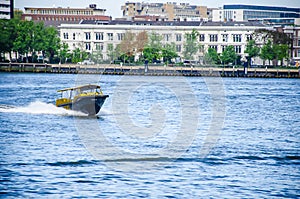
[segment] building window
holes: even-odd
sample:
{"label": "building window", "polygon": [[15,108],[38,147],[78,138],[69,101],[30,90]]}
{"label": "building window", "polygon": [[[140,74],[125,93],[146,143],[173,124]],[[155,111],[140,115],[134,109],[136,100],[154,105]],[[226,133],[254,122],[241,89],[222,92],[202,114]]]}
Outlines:
{"label": "building window", "polygon": [[94,39],[99,40],[103,40],[104,39],[103,34],[103,32],[99,32],[95,33],[95,35],[96,38]]}
{"label": "building window", "polygon": [[211,34],[209,36],[210,38],[210,42],[217,42],[218,40],[218,35],[216,34]]}
{"label": "building window", "polygon": [[242,35],[240,34],[233,34],[233,42],[241,42],[242,38]]}
{"label": "building window", "polygon": [[98,51],[103,51],[104,47],[104,44],[102,43],[95,43],[96,49]]}
{"label": "building window", "polygon": [[73,40],[77,39],[76,38],[76,34],[74,32],[73,34]]}
{"label": "building window", "polygon": [[108,40],[112,41],[113,39],[113,33],[107,33],[108,39]]}
{"label": "building window", "polygon": [[169,34],[163,34],[163,40],[165,41],[169,41],[171,37],[171,35]]}
{"label": "building window", "polygon": [[86,49],[87,50],[91,50],[91,43],[85,43]]}
{"label": "building window", "polygon": [[300,40],[298,40],[298,46],[300,46]]}
{"label": "building window", "polygon": [[246,37],[247,41],[253,40],[252,39],[252,35],[251,34],[247,34]]}
{"label": "building window", "polygon": [[91,38],[91,33],[90,32],[86,32],[85,34],[86,38],[86,40],[90,40]]}
{"label": "building window", "polygon": [[222,46],[222,52],[224,52],[227,46],[223,45]]}
{"label": "building window", "polygon": [[112,43],[108,43],[110,44],[107,44],[107,51],[113,51],[114,49],[114,47]]}
{"label": "building window", "polygon": [[117,34],[118,38],[119,41],[124,40],[125,36],[125,33],[119,33]]}
{"label": "building window", "polygon": [[236,54],[237,53],[241,53],[241,46],[234,46]]}
{"label": "building window", "polygon": [[224,42],[228,42],[228,34],[224,34],[222,35],[223,41]]}
{"label": "building window", "polygon": [[218,51],[218,49],[217,45],[209,45],[209,48],[216,49],[214,50]]}
{"label": "building window", "polygon": [[64,39],[68,39],[68,33],[63,33],[63,35]]}
{"label": "building window", "polygon": [[204,34],[200,34],[199,37],[199,41],[201,42],[205,41],[205,35]]}
{"label": "building window", "polygon": [[182,48],[181,45],[176,45],[176,52],[181,52]]}
{"label": "building window", "polygon": [[176,34],[176,41],[182,41],[182,35],[180,34]]}

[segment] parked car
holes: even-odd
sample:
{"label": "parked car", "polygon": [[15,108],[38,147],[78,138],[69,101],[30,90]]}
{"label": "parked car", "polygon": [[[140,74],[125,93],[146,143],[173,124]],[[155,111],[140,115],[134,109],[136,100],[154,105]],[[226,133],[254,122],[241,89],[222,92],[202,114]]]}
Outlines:
{"label": "parked car", "polygon": [[76,63],[78,64],[83,65],[94,65],[95,63],[93,61],[89,60],[85,60],[81,62]]}
{"label": "parked car", "polygon": [[42,55],[38,55],[37,60],[38,63],[48,63],[49,61],[50,60]]}
{"label": "parked car", "polygon": [[197,65],[200,64],[196,61],[192,60],[184,60],[183,64],[184,66],[188,66],[192,67]]}

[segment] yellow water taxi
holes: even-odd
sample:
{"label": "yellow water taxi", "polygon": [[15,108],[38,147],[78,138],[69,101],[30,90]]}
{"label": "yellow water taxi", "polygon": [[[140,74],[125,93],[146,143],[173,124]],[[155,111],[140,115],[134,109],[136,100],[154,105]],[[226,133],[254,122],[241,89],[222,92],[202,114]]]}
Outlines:
{"label": "yellow water taxi", "polygon": [[56,91],[61,93],[61,98],[57,99],[56,102],[56,106],[71,110],[79,111],[89,115],[97,115],[100,110],[106,99],[110,95],[105,95],[103,94],[100,86],[99,85],[95,85],[87,84],[89,85],[84,85],[76,87],[63,89]]}

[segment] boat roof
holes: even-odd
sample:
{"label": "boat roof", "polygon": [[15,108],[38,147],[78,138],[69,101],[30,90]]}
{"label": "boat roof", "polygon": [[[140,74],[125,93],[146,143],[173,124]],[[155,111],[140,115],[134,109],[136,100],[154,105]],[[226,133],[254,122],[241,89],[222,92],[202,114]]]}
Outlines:
{"label": "boat roof", "polygon": [[87,84],[89,85],[84,85],[70,88],[60,89],[62,90],[57,90],[57,92],[62,92],[70,90],[76,90],[78,89],[83,90],[87,90],[101,88],[99,85]]}

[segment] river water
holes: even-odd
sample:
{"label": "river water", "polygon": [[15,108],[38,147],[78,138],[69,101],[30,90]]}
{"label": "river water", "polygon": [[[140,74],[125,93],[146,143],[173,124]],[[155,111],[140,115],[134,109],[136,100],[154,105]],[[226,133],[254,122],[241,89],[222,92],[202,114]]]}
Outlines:
{"label": "river water", "polygon": [[[125,76],[95,75],[52,74],[0,73],[0,198],[136,198],[140,197],[147,198],[300,198],[300,79],[268,79],[234,78]],[[88,117],[82,113],[65,110],[54,106],[55,99],[59,96],[56,90],[85,83],[96,83],[101,85],[104,93],[110,95],[97,117]]]}

